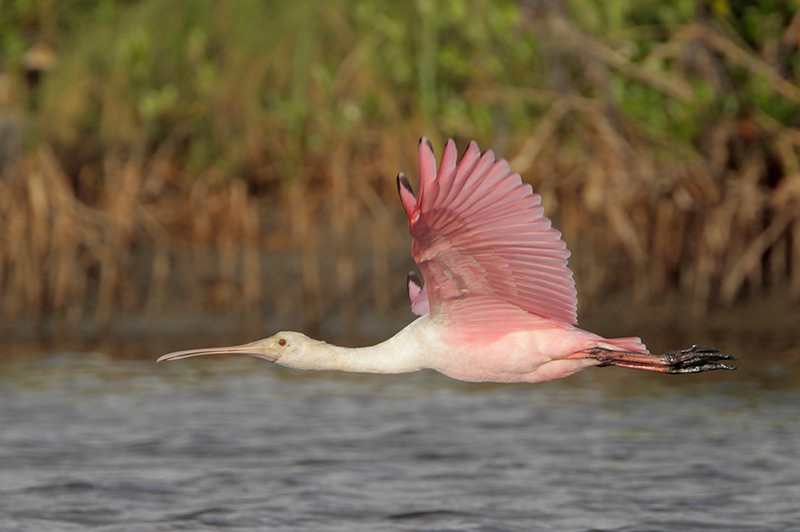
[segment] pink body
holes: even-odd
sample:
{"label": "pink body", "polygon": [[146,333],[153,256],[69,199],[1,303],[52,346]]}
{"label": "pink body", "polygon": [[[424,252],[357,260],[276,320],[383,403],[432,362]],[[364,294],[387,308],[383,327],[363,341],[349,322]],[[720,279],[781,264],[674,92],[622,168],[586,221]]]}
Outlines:
{"label": "pink body", "polygon": [[[598,364],[596,360],[580,356],[581,352],[596,347],[643,352],[644,347],[637,338],[606,339],[593,333],[547,319],[533,317],[530,329],[513,331],[501,335],[488,342],[460,335],[458,327],[427,315],[418,319],[386,342],[365,350],[385,348],[388,352],[385,358],[397,362],[413,362],[412,367],[400,366],[391,368],[390,372],[412,371],[425,368],[432,369],[458,380],[474,382],[541,382],[565,377],[583,369]],[[399,356],[393,352],[395,345],[404,355]],[[566,358],[578,354],[575,358]],[[375,353],[370,353],[374,359]]]}
{"label": "pink body", "polygon": [[489,382],[539,382],[565,377],[589,366],[596,365],[596,361],[584,358],[563,360],[567,356],[597,345],[603,340],[596,335],[577,329],[552,328],[529,331],[517,331],[504,336],[489,344],[479,345],[469,343],[449,345],[447,349],[449,355],[441,359],[438,367],[432,368],[450,377],[466,381]]}

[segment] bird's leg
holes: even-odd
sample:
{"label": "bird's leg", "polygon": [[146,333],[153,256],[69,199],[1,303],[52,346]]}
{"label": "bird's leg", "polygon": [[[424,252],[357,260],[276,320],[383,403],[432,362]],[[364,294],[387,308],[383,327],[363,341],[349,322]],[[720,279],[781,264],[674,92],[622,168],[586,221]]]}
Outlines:
{"label": "bird's leg", "polygon": [[691,346],[685,349],[670,351],[660,355],[655,354],[620,351],[599,347],[592,348],[580,353],[588,358],[592,358],[598,361],[600,367],[613,366],[674,374],[696,373],[713,370],[735,370],[736,366],[720,361],[735,360],[734,356],[726,354],[715,348]]}

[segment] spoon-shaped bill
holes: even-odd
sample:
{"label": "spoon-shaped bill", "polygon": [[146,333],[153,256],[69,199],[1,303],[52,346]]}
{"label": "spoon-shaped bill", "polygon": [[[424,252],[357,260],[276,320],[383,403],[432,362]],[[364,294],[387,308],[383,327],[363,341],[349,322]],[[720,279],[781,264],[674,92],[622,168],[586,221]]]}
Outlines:
{"label": "spoon-shaped bill", "polygon": [[278,358],[267,350],[261,341],[241,345],[224,347],[204,348],[185,350],[168,353],[158,358],[156,363],[183,359],[198,356],[232,354],[245,355],[263,359],[273,363]]}

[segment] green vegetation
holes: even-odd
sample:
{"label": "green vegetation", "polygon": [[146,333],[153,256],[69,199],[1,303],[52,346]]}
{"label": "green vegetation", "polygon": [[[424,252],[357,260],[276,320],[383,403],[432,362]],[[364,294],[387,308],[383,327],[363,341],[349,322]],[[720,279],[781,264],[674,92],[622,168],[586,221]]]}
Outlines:
{"label": "green vegetation", "polygon": [[[387,308],[403,298],[402,284],[390,274],[404,266],[401,210],[395,207],[393,175],[400,169],[414,173],[416,138],[426,134],[437,144],[452,136],[463,146],[471,138],[503,155],[543,196],[548,211],[576,254],[571,264],[589,305],[592,297],[618,290],[646,299],[676,289],[700,307],[781,289],[800,297],[800,87],[800,17],[792,0],[751,3],[731,0],[660,2],[574,0],[566,3],[459,0],[288,2],[177,0],[35,2],[31,0],[0,0],[0,131],[20,140],[21,150],[0,149],[0,314],[6,319],[45,316],[106,319],[122,312],[164,312],[176,298],[192,309],[232,309],[254,316],[273,307],[288,314],[303,308],[312,322],[342,304]],[[285,286],[293,274],[302,295]],[[352,296],[359,281],[372,288]]]}

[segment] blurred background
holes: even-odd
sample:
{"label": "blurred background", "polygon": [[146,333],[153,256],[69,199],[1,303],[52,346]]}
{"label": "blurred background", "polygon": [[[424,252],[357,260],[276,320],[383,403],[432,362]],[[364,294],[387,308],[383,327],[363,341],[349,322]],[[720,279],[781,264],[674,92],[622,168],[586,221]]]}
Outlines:
{"label": "blurred background", "polygon": [[[638,1],[634,0],[295,0],[291,2],[184,0],[0,0],[0,427],[0,529],[7,530],[396,530],[598,531],[799,530],[800,332],[800,15],[795,0]],[[676,377],[615,369],[594,370],[540,386],[465,384],[428,372],[395,376],[294,372],[249,358],[154,364],[156,356],[176,349],[242,343],[288,328],[339,343],[366,344],[389,336],[412,319],[404,278],[415,267],[394,177],[402,170],[416,183],[418,138],[429,136],[438,152],[449,137],[463,150],[471,139],[503,156],[542,197],[547,213],[567,241],[579,294],[581,326],[607,336],[641,335],[654,353],[693,344],[713,345],[738,356],[739,371]]]}
{"label": "blurred background", "polygon": [[3,334],[101,333],[126,322],[172,328],[219,320],[271,330],[281,326],[363,333],[376,325],[362,320],[391,316],[408,320],[404,273],[414,267],[393,177],[400,171],[416,176],[416,139],[427,135],[438,149],[452,136],[462,149],[471,138],[496,151],[542,195],[547,213],[569,244],[584,316],[656,304],[662,319],[716,315],[742,304],[769,300],[770,324],[796,306],[800,293],[800,87],[800,16],[793,1],[750,2],[518,1],[241,2],[132,0],[52,2],[0,1],[0,310]]}

